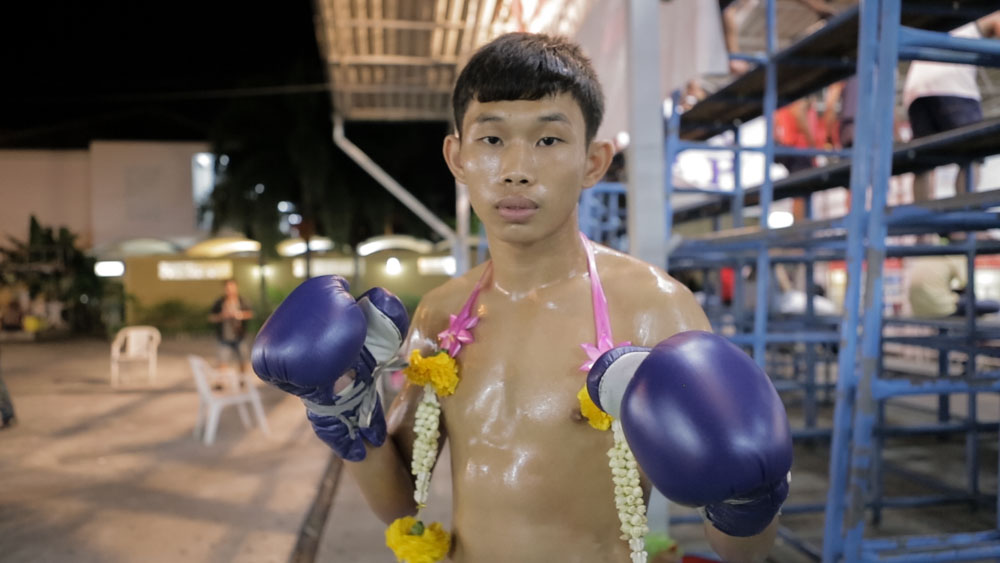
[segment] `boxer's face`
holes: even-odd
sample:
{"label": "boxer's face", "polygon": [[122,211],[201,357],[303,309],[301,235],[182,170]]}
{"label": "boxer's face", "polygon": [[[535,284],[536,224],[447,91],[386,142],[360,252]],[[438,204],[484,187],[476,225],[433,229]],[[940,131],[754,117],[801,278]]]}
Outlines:
{"label": "boxer's face", "polygon": [[462,139],[452,135],[445,139],[444,151],[446,160],[457,180],[469,186],[471,204],[491,237],[513,243],[529,243],[552,234],[562,228],[577,229],[576,207],[581,190],[593,185],[604,175],[612,155],[610,144],[603,142],[587,142],[582,111],[573,97],[566,93],[537,100],[521,100],[480,103],[472,100],[464,117]]}

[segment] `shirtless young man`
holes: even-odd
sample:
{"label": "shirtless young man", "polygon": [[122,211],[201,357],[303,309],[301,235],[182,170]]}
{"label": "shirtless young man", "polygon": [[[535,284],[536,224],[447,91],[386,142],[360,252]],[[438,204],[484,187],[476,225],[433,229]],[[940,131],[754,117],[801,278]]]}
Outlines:
{"label": "shirtless young man", "polygon": [[[581,191],[601,180],[612,158],[611,143],[593,140],[604,110],[599,83],[580,49],[563,39],[514,33],[499,38],[474,55],[458,79],[454,98],[457,133],[444,139],[444,156],[456,179],[469,187],[471,204],[486,228],[492,260],[428,293],[419,304],[403,349],[437,350],[437,336],[468,301],[479,318],[472,338],[457,354],[460,382],[454,394],[440,399],[442,439],[450,444],[453,481],[452,561],[464,563],[515,562],[629,562],[629,546],[621,540],[607,453],[612,444],[612,433],[593,430],[581,416],[577,394],[587,377],[579,368],[589,359],[580,344],[595,343],[602,312],[594,305],[602,290],[608,304],[604,312],[616,345],[625,341],[648,347],[679,332],[711,327],[690,292],[660,269],[613,250],[586,242],[578,231],[577,204]],[[336,400],[317,401],[314,383],[329,393],[332,383],[296,374],[321,365],[315,357],[300,362],[296,354],[316,354],[330,330],[306,343],[283,332],[310,324],[299,316],[326,299],[306,288],[283,323],[278,311],[262,330],[254,349],[254,367],[260,376],[294,393],[309,396],[310,417],[320,436],[351,462],[345,463],[376,515],[386,522],[417,512],[410,468],[414,439],[414,416],[423,388],[411,384],[397,397],[386,416],[388,436],[366,436],[363,422],[354,434],[322,420]],[[757,535],[731,538],[706,522],[709,543],[728,561],[761,560],[773,543],[777,524],[770,512]],[[373,341],[372,306],[394,321],[387,326],[403,330],[406,322],[377,289],[357,300],[369,322],[365,347]],[[326,360],[327,375],[348,372],[352,361]],[[371,360],[352,385],[371,381]],[[376,403],[371,425],[379,431],[381,411]],[[337,309],[325,313],[327,326],[343,314]],[[360,344],[343,345],[354,351]]]}

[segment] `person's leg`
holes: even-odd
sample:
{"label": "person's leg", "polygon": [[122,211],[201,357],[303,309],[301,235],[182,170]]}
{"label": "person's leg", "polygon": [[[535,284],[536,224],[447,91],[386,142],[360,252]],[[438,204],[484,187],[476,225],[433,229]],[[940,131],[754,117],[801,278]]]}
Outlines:
{"label": "person's leg", "polygon": [[227,342],[220,339],[217,343],[217,352],[218,364],[216,369],[219,376],[214,381],[210,382],[213,389],[220,390],[224,388],[228,379],[227,374],[234,369],[238,369],[240,365],[240,357],[238,351],[233,347],[239,343]]}
{"label": "person's leg", "polygon": [[[914,140],[938,132],[938,126],[936,121],[937,107],[937,97],[922,97],[914,100],[907,109]],[[913,200],[914,204],[934,200],[934,169],[928,171],[914,174],[914,178],[912,188]]]}
{"label": "person's leg", "polygon": [[241,387],[245,384],[245,378],[253,373],[250,364],[250,345],[246,338],[237,343],[234,349],[238,359],[239,377]]}
{"label": "person's leg", "polygon": [[0,428],[12,426],[16,423],[16,418],[12,400],[5,384],[1,378],[0,380]]}
{"label": "person's leg", "polygon": [[225,341],[221,340],[217,340],[216,353],[216,357],[217,361],[215,366],[217,370],[222,371],[228,369],[229,361],[231,353],[231,349]]}
{"label": "person's leg", "polygon": [[[980,102],[974,99],[951,96],[937,97],[938,107],[937,123],[941,131],[947,131],[973,124],[982,120],[983,116]],[[971,167],[972,175],[971,181],[967,176],[967,168],[961,165],[955,187],[957,195],[976,190],[978,175],[978,164],[973,163]]]}

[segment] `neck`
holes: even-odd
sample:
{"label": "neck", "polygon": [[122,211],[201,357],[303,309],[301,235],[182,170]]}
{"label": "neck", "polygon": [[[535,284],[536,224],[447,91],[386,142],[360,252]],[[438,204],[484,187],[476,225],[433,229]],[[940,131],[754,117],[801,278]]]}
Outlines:
{"label": "neck", "polygon": [[573,229],[561,229],[554,234],[537,241],[529,243],[513,243],[497,240],[490,240],[490,254],[493,261],[493,283],[497,289],[517,299],[534,291],[584,275],[588,272],[585,248],[573,221]]}

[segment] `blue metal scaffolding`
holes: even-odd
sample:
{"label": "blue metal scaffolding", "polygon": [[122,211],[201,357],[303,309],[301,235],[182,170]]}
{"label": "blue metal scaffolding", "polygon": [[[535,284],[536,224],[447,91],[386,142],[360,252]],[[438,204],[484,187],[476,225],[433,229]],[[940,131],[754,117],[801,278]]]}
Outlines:
{"label": "blue metal scaffolding", "polygon": [[[996,429],[998,425],[977,420],[975,394],[1000,392],[1000,373],[976,369],[978,356],[1000,357],[1000,349],[990,345],[1000,334],[1000,327],[979,325],[970,306],[964,320],[920,321],[883,317],[883,266],[887,257],[958,253],[967,257],[970,298],[974,303],[975,255],[1000,252],[1000,244],[978,242],[971,234],[961,243],[944,246],[895,246],[886,242],[889,235],[982,230],[1000,227],[1000,215],[990,209],[1000,204],[1000,191],[968,194],[915,206],[886,207],[890,175],[925,170],[944,163],[968,164],[975,159],[1000,153],[1000,120],[991,120],[903,145],[892,145],[897,61],[911,59],[1000,66],[1000,41],[956,39],[945,32],[999,8],[995,1],[866,0],[832,19],[823,29],[781,51],[777,49],[775,0],[766,0],[767,53],[754,59],[759,66],[686,112],[673,111],[667,122],[666,159],[670,165],[684,149],[726,150],[734,154],[734,191],[706,193],[700,203],[666,211],[668,222],[712,218],[731,212],[733,228],[685,242],[669,256],[671,267],[705,270],[753,264],[757,273],[755,306],[749,318],[738,276],[731,308],[706,306],[715,327],[751,350],[757,362],[766,367],[776,347],[798,346],[802,362],[794,362],[793,378],[775,381],[780,391],[801,394],[804,425],[794,430],[797,437],[830,437],[830,485],[826,504],[786,508],[786,512],[826,510],[823,549],[792,541],[824,561],[951,561],[1000,556],[1000,529],[929,537],[865,538],[866,516],[870,509],[877,524],[882,507],[917,506],[959,498],[976,504],[997,503],[997,494],[982,495],[978,482],[978,435]],[[953,431],[966,433],[967,488],[958,494],[889,499],[881,491],[883,442],[892,435]],[[859,76],[859,104],[854,146],[850,152],[787,149],[773,145],[774,111],[782,105],[852,74]],[[808,296],[804,315],[769,316],[770,270],[775,263],[805,263],[807,289],[813,286],[813,262],[846,260],[847,284],[843,318],[818,316]],[[851,205],[845,218],[813,220],[807,205],[808,220],[789,229],[771,230],[765,225],[772,201],[849,184]],[[581,204],[581,227],[597,241],[621,242],[625,191],[612,185],[586,192]],[[803,171],[773,182],[767,165],[762,185],[746,189],[741,185],[740,154],[760,151],[771,164],[776,153],[846,157],[826,167]],[[925,427],[894,428],[885,423],[884,407],[891,398],[917,394],[941,396],[937,423]],[[923,377],[884,364],[884,344],[891,341],[939,350],[939,369]],[[761,147],[740,146],[739,124],[763,115],[768,139]],[[885,326],[922,323],[938,333],[928,337],[882,337]],[[835,389],[832,428],[817,427],[817,402]],[[969,396],[969,414],[956,423],[946,407],[951,393]],[[818,368],[837,349],[836,383],[817,381]],[[743,227],[744,209],[752,204],[760,207],[761,224],[756,228]],[[702,141],[731,130],[735,144],[720,148]],[[951,374],[949,353],[966,356],[961,374]],[[669,173],[666,180],[667,202],[677,192]]]}

